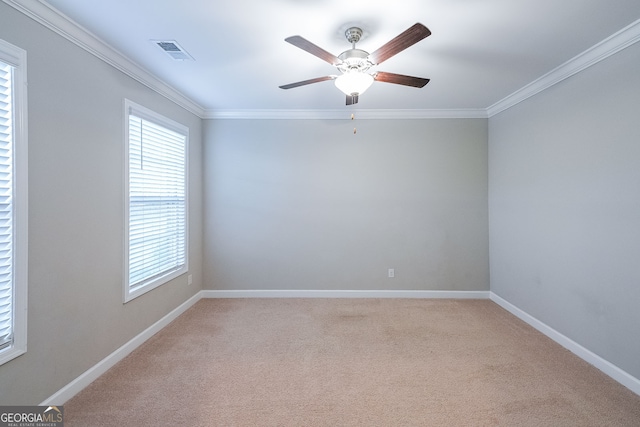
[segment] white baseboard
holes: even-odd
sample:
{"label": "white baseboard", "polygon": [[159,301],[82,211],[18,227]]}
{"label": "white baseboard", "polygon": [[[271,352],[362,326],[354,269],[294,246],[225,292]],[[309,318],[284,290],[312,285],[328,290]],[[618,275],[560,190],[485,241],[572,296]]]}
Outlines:
{"label": "white baseboard", "polygon": [[199,292],[139,334],[92,367],[54,394],[40,403],[41,406],[62,405],[68,400],[74,396],[138,347],[147,340],[166,326],[203,297]]}
{"label": "white baseboard", "polygon": [[464,291],[410,290],[205,290],[201,292],[203,298],[419,298],[442,299],[489,299],[490,295],[490,291]]}
{"label": "white baseboard", "polygon": [[542,333],[603,372],[635,393],[640,395],[640,380],[636,378],[594,353],[537,319],[490,291],[490,299],[512,314],[519,318]]}
{"label": "white baseboard", "polygon": [[92,367],[54,394],[42,402],[40,406],[62,405],[156,333],[166,326],[202,298],[404,298],[459,299],[490,299],[511,313],[597,368],[640,396],[640,380],[634,377],[587,349],[490,291],[432,291],[410,290],[283,290],[203,290],[195,295]]}

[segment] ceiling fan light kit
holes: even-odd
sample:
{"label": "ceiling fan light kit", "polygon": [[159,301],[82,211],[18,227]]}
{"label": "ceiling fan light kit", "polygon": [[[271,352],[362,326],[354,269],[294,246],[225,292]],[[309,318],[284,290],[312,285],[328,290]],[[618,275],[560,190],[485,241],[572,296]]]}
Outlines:
{"label": "ceiling fan light kit", "polygon": [[346,95],[357,96],[362,94],[371,86],[374,81],[374,77],[367,73],[355,71],[357,72],[346,72],[335,79],[335,86]]}
{"label": "ceiling fan light kit", "polygon": [[372,53],[355,48],[362,35],[362,30],[357,27],[352,27],[346,30],[345,35],[346,39],[352,44],[352,48],[342,53],[337,57],[305,39],[300,36],[292,36],[284,39],[289,43],[335,66],[342,74],[338,76],[334,75],[325,76],[280,86],[283,90],[333,79],[335,84],[346,96],[346,105],[357,104],[360,95],[364,92],[376,81],[421,88],[425,86],[429,81],[428,79],[385,72],[376,72],[372,74],[368,72],[370,68],[379,64],[430,35],[430,30],[420,23],[417,23]]}

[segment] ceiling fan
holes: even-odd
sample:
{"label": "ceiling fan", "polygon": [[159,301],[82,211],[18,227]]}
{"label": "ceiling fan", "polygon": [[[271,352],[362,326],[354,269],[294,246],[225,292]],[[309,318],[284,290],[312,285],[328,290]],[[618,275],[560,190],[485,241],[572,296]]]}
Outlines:
{"label": "ceiling fan", "polygon": [[379,71],[369,74],[368,70],[372,67],[381,63],[430,35],[430,30],[420,23],[416,23],[378,49],[371,53],[355,48],[362,35],[362,30],[357,27],[352,27],[346,30],[345,35],[348,41],[352,44],[352,48],[343,52],[339,56],[335,56],[298,35],[287,37],[285,41],[331,64],[341,71],[342,75],[330,75],[278,86],[282,89],[288,89],[329,80],[335,80],[335,84],[346,96],[346,105],[356,104],[360,95],[375,81],[397,84],[421,88],[428,83],[429,79]]}

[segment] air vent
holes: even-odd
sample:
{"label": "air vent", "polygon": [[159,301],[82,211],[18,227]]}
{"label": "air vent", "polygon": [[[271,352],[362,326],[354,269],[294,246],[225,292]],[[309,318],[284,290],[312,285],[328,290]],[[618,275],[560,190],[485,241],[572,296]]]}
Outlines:
{"label": "air vent", "polygon": [[189,60],[193,61],[195,59],[185,51],[176,41],[172,40],[150,40],[157,46],[174,60],[180,61]]}

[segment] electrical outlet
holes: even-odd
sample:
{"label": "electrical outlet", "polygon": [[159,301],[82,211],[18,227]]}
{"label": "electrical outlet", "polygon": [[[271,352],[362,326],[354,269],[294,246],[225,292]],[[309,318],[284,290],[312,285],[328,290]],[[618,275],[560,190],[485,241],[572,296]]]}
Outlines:
{"label": "electrical outlet", "polygon": [[395,276],[395,270],[393,268],[389,268],[388,271],[388,277],[390,278],[394,278]]}
{"label": "electrical outlet", "polygon": [[192,274],[189,274],[187,277],[187,284],[190,285],[193,283],[193,279]]}

